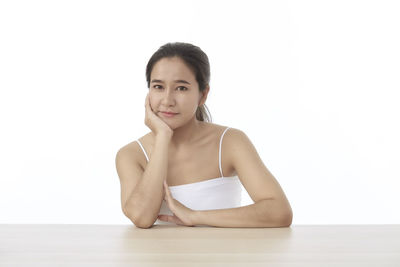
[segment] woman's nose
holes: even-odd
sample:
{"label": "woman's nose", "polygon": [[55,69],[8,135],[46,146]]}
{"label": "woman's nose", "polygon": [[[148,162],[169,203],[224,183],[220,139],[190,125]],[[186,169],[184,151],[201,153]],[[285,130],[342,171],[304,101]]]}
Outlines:
{"label": "woman's nose", "polygon": [[163,93],[163,98],[162,98],[165,103],[169,103],[174,102],[174,92],[173,92],[170,90],[165,90],[164,95]]}

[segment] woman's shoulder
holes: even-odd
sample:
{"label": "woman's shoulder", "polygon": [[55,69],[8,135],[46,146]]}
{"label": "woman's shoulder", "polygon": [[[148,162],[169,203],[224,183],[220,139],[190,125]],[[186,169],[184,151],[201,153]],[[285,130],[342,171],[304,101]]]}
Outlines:
{"label": "woman's shoulder", "polygon": [[137,149],[139,145],[138,145],[136,141],[133,141],[129,143],[125,145],[124,145],[118,150],[117,154],[129,155],[129,157],[136,157],[138,154],[139,150]]}
{"label": "woman's shoulder", "polygon": [[138,138],[134,140],[133,140],[128,143],[124,145],[118,150],[122,151],[126,152],[125,153],[137,156],[143,153],[140,144],[139,146],[139,141],[143,147],[147,147],[147,146],[150,141],[150,144],[152,139],[151,136],[151,132],[148,133]]}
{"label": "woman's shoulder", "polygon": [[146,152],[147,153],[148,153],[147,149],[148,145],[147,142],[149,141],[143,141],[148,139],[148,134],[147,134],[143,136],[126,144],[119,149],[118,153],[120,153],[125,156],[129,157],[130,161],[133,162],[137,163],[143,168],[144,165],[146,160],[145,156],[142,150],[142,149],[137,141],[139,140]]}
{"label": "woman's shoulder", "polygon": [[223,125],[212,123],[207,123],[210,129],[216,133],[218,134],[218,133],[222,134],[225,130],[230,131],[240,131],[240,130],[231,126]]}
{"label": "woman's shoulder", "polygon": [[[229,136],[233,135],[233,136],[237,135],[238,132],[242,132],[239,129],[229,126],[212,123],[207,123],[207,127],[205,131],[204,130],[205,136],[213,136],[213,138],[220,140],[222,136],[223,133],[224,135],[223,139],[224,138],[229,135]],[[224,133],[225,131],[225,135]]]}

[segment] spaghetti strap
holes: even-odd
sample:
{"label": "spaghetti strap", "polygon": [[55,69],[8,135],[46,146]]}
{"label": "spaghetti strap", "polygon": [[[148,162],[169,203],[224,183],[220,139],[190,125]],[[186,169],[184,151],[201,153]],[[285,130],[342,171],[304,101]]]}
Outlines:
{"label": "spaghetti strap", "polygon": [[221,178],[225,177],[223,175],[221,164],[221,156],[222,140],[225,133],[230,127],[227,127],[224,131],[220,139],[219,152],[219,165],[221,176]]}
{"label": "spaghetti strap", "polygon": [[138,142],[146,157],[148,163],[149,159],[145,150],[144,149],[144,148],[139,140],[140,139],[135,140]]}

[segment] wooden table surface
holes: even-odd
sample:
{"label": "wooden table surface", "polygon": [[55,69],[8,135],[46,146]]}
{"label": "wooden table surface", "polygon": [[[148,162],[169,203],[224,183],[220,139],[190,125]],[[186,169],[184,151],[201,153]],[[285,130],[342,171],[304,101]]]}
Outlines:
{"label": "wooden table surface", "polygon": [[173,225],[156,225],[148,229],[137,228],[133,225],[90,225],[68,224],[0,224],[0,266],[132,266],[305,266],[400,266],[400,225],[293,225],[288,228],[224,228],[200,226],[188,227]]}

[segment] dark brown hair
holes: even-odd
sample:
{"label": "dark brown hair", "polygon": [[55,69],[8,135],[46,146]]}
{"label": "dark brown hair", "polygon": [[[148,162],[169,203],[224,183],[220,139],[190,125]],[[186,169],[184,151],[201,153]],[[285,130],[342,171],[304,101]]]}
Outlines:
{"label": "dark brown hair", "polygon": [[[167,43],[160,47],[150,58],[146,67],[146,75],[147,85],[150,89],[150,77],[152,70],[154,66],[160,59],[165,58],[178,57],[182,59],[193,71],[195,75],[197,83],[198,83],[200,92],[203,92],[209,84],[210,80],[210,66],[208,58],[206,54],[197,46],[188,43],[178,42],[171,43]],[[212,122],[211,115],[208,110],[207,106],[204,104],[197,108],[196,114],[196,118],[200,121]]]}

